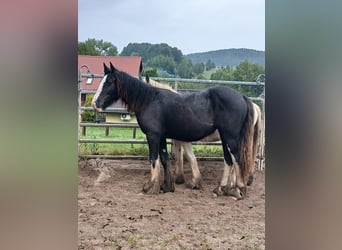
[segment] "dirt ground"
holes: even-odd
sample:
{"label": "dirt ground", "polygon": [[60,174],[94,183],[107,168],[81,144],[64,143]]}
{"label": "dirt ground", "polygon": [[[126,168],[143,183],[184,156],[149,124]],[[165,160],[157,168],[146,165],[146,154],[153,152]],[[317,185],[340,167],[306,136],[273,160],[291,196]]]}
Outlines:
{"label": "dirt ground", "polygon": [[[199,164],[203,179],[203,190],[191,190],[182,185],[176,185],[175,192],[156,195],[146,195],[141,193],[144,182],[148,179],[150,172],[150,166],[148,160],[92,160],[79,160],[78,209],[78,249],[85,249],[265,249],[265,183],[264,172],[256,172],[253,185],[248,188],[247,197],[243,200],[237,201],[229,197],[214,197],[212,191],[217,185],[221,177],[223,162],[219,161],[200,161]],[[191,172],[185,161],[185,171],[186,177],[190,178]]]}

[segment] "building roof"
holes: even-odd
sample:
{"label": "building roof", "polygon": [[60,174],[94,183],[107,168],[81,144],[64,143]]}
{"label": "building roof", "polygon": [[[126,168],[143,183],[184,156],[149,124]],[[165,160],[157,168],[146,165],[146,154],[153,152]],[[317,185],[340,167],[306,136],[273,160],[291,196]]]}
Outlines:
{"label": "building roof", "polygon": [[[139,56],[96,56],[82,55],[78,55],[78,71],[82,65],[86,65],[89,69],[92,74],[103,74],[103,63],[106,63],[108,67],[110,62],[118,69],[127,73],[135,77],[139,77],[142,70],[142,58]],[[94,78],[91,84],[86,84],[87,79],[83,77],[81,86],[82,90],[87,90],[96,91],[102,78]],[[86,74],[86,69],[83,69],[82,72]]]}

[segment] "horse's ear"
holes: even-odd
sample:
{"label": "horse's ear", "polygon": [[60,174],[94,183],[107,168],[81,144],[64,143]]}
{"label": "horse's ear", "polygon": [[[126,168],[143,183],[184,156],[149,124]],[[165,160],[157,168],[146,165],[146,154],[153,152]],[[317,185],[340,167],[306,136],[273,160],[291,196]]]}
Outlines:
{"label": "horse's ear", "polygon": [[103,63],[104,67],[104,73],[106,76],[109,72],[110,74],[110,69],[107,67],[105,63]]}
{"label": "horse's ear", "polygon": [[149,77],[147,73],[145,78],[147,83],[149,83]]}
{"label": "horse's ear", "polygon": [[110,61],[110,66],[111,72],[114,72],[116,70],[114,66],[113,66],[111,62]]}

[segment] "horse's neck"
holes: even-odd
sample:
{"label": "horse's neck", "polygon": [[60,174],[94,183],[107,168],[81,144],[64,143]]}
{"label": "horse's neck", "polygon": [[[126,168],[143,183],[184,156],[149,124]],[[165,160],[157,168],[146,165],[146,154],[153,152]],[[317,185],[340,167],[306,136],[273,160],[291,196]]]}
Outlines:
{"label": "horse's neck", "polygon": [[149,97],[151,97],[151,93],[153,92],[153,87],[148,85],[144,83],[138,79],[131,76],[125,73],[121,73],[119,90],[121,98],[123,101],[127,106],[128,111],[133,112],[135,112],[144,108],[144,105],[147,105],[149,101]]}

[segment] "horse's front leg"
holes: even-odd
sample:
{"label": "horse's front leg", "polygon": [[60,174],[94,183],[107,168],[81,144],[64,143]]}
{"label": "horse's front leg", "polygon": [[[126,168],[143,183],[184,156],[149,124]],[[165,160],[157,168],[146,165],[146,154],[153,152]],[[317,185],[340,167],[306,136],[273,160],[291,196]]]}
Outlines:
{"label": "horse's front leg", "polygon": [[187,160],[189,161],[192,172],[192,177],[190,183],[187,184],[187,186],[193,189],[201,189],[202,187],[202,180],[201,173],[200,173],[197,160],[192,148],[192,143],[190,142],[185,143],[184,141],[183,146]]}
{"label": "horse's front leg", "polygon": [[148,135],[147,138],[148,143],[149,147],[149,155],[151,166],[151,174],[150,178],[148,182],[144,184],[143,188],[143,192],[147,194],[159,194],[160,190],[160,161],[158,156],[159,146],[159,138],[155,136]]}
{"label": "horse's front leg", "polygon": [[166,140],[166,138],[162,138],[160,142],[160,148],[159,153],[160,157],[164,170],[164,180],[162,185],[161,186],[161,190],[164,192],[174,192],[175,189],[169,161],[168,156]]}
{"label": "horse's front leg", "polygon": [[175,173],[175,183],[178,184],[183,184],[185,183],[185,179],[183,165],[182,145],[183,144],[181,141],[173,140],[173,144],[175,157],[175,162],[176,166]]}

